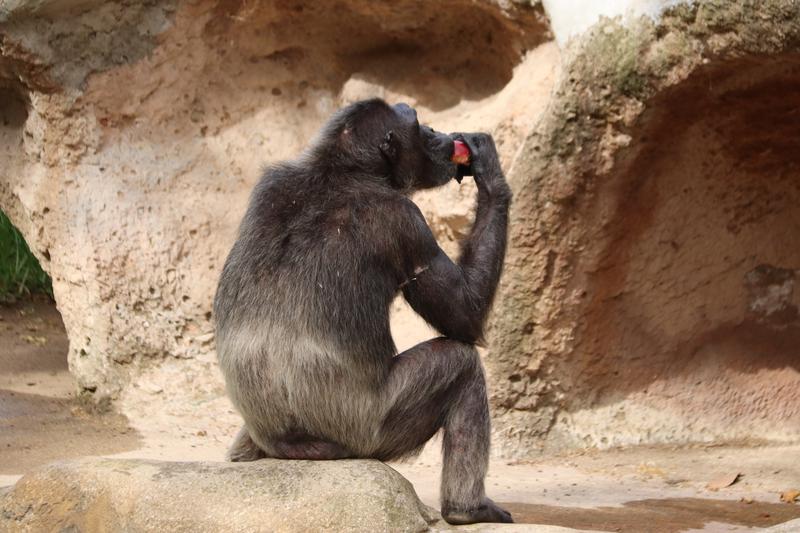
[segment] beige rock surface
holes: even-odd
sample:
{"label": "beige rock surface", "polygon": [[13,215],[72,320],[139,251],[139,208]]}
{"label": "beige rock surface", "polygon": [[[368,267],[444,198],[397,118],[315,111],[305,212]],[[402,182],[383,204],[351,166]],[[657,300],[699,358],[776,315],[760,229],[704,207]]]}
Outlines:
{"label": "beige rock surface", "polygon": [[0,501],[0,528],[4,531],[126,531],[215,532],[296,531],[366,532],[381,531],[413,532],[426,531],[437,518],[435,513],[420,503],[410,483],[392,469],[376,461],[309,462],[266,460],[248,464],[159,462],[155,461],[111,459],[87,459],[53,464],[26,475]]}
{"label": "beige rock surface", "polygon": [[443,521],[439,513],[420,502],[411,484],[393,469],[377,461],[303,461],[263,460],[252,463],[174,462],[122,459],[89,458],[47,465],[26,475],[14,486],[0,493],[0,530],[9,532],[78,531],[89,533],[106,531],[143,532],[157,531],[182,532],[353,532],[408,532],[483,531],[543,533],[567,533],[580,531],[572,528],[529,524],[479,524],[463,527],[453,527]]}
{"label": "beige rock surface", "polygon": [[800,386],[798,298],[793,286],[800,260],[796,241],[800,225],[797,179],[800,149],[791,117],[798,105],[798,59],[800,55],[800,7],[793,1],[772,0],[755,3],[704,1],[674,7],[656,21],[646,18],[623,26],[620,20],[603,20],[563,52],[562,71],[549,107],[535,132],[525,142],[510,174],[515,194],[507,269],[497,301],[488,366],[492,375],[498,441],[509,454],[548,448],[718,441],[796,441],[800,436]]}

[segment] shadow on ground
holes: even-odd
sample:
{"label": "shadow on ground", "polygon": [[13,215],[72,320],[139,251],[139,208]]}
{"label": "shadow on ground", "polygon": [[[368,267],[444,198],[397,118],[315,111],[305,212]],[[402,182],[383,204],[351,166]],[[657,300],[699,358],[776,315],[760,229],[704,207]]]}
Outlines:
{"label": "shadow on ground", "polygon": [[139,438],[129,426],[125,417],[115,413],[97,413],[85,408],[74,395],[76,386],[67,369],[67,351],[68,343],[60,315],[52,302],[44,299],[20,302],[10,305],[0,305],[0,474],[21,474],[30,469],[52,461],[91,455],[106,455],[139,448]]}
{"label": "shadow on ground", "polygon": [[544,524],[575,528],[626,533],[676,533],[693,529],[701,529],[711,523],[752,527],[768,527],[800,517],[800,506],[786,504],[694,498],[670,498],[632,501],[619,506],[587,508],[516,503],[504,504],[518,523]]}

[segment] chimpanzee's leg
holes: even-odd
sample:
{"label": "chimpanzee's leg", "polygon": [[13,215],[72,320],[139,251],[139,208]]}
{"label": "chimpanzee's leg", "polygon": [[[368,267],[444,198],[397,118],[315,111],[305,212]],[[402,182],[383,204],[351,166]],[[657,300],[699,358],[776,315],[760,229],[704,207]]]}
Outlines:
{"label": "chimpanzee's leg", "polygon": [[462,524],[478,522],[512,522],[511,515],[485,497],[484,480],[487,471],[490,439],[490,422],[484,375],[477,351],[474,346],[444,338],[438,338],[420,344],[397,356],[393,361],[386,393],[387,411],[380,431],[374,457],[384,460],[399,458],[416,453],[440,428],[444,428],[441,500],[443,518],[451,523]]}

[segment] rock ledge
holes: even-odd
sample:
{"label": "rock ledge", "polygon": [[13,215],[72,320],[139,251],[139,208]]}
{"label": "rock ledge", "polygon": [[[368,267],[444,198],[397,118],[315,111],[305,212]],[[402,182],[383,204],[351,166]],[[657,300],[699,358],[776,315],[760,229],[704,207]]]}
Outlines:
{"label": "rock ledge", "polygon": [[166,531],[175,532],[216,531],[220,532],[289,531],[386,531],[409,532],[425,531],[440,517],[419,501],[411,484],[391,468],[377,461],[342,461],[328,462],[264,460],[253,463],[167,462],[144,460],[91,458],[53,464],[26,475],[6,495],[0,495],[0,531]]}

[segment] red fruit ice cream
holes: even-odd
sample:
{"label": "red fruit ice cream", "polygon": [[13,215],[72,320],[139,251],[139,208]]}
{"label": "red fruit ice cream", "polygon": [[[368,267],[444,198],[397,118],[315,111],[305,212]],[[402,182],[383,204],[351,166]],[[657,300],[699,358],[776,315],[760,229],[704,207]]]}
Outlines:
{"label": "red fruit ice cream", "polygon": [[466,144],[460,141],[456,140],[454,142],[454,149],[451,161],[459,165],[465,165],[469,164],[470,152]]}

